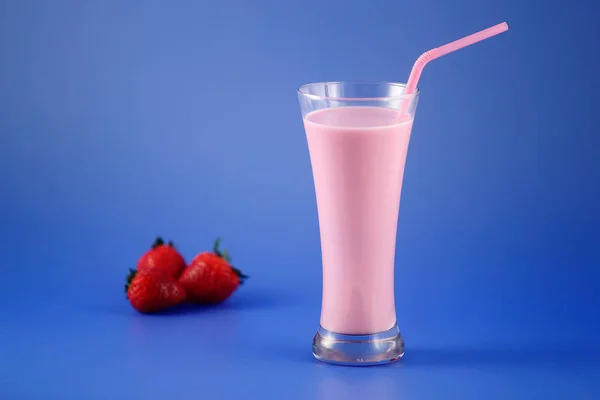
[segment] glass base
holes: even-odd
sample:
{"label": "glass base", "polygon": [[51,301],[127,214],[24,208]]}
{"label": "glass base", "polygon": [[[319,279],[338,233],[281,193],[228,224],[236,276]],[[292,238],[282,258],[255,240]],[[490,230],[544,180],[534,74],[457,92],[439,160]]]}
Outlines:
{"label": "glass base", "polygon": [[341,365],[356,366],[364,366],[384,364],[396,361],[404,355],[404,342],[396,323],[393,327],[386,331],[374,334],[366,335],[351,335],[334,333],[327,330],[320,326],[313,340],[313,354],[318,360],[329,363]]}

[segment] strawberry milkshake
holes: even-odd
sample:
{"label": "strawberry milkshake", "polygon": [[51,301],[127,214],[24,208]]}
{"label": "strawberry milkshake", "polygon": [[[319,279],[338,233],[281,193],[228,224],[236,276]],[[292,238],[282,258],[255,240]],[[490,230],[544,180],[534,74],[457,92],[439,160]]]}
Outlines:
{"label": "strawberry milkshake", "polygon": [[330,331],[346,334],[367,334],[385,331],[393,327],[396,322],[394,298],[394,261],[398,213],[405,162],[412,125],[412,119],[399,120],[397,111],[382,107],[350,107],[328,108],[308,113],[304,119],[316,191],[322,249],[323,277],[323,292],[321,326]]}
{"label": "strawberry milkshake", "polygon": [[394,292],[394,268],[397,225],[404,168],[418,94],[405,96],[402,84],[335,82],[306,85],[299,89],[299,94],[315,186],[321,242],[323,281],[322,305],[320,326],[313,343],[313,353],[318,359],[339,364],[376,364],[392,361],[402,356],[405,348],[396,323]]}

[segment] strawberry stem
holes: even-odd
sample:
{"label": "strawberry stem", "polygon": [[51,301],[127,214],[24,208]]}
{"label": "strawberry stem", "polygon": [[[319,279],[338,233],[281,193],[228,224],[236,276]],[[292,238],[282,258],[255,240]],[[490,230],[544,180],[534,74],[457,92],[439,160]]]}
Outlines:
{"label": "strawberry stem", "polygon": [[227,250],[225,249],[221,251],[219,248],[221,242],[221,238],[219,236],[215,241],[213,248],[213,252],[218,256],[224,259],[229,263],[231,263],[231,257]]}
{"label": "strawberry stem", "polygon": [[[213,252],[218,256],[226,260],[231,265],[231,257],[226,249],[222,250],[219,249],[221,239],[219,236],[215,241],[213,248]],[[238,277],[241,285],[247,278],[248,280],[249,276],[245,275],[242,271],[232,266],[231,267],[234,272]]]}
{"label": "strawberry stem", "polygon": [[213,252],[219,256],[221,257],[221,253],[219,249],[220,244],[221,240],[220,236],[219,238],[218,236],[213,246]]}
{"label": "strawberry stem", "polygon": [[224,258],[227,262],[231,263],[231,257],[226,249],[225,248],[222,252],[222,258]]}
{"label": "strawberry stem", "polygon": [[245,275],[242,271],[232,266],[232,270],[235,272],[238,277],[240,281],[240,284],[243,284],[245,280],[249,278],[249,276]]}
{"label": "strawberry stem", "polygon": [[153,249],[165,244],[164,240],[160,237],[157,237],[153,244],[152,244],[151,248]]}
{"label": "strawberry stem", "polygon": [[126,294],[132,281],[135,277],[137,273],[137,270],[129,268],[129,272],[126,278],[125,291]]}

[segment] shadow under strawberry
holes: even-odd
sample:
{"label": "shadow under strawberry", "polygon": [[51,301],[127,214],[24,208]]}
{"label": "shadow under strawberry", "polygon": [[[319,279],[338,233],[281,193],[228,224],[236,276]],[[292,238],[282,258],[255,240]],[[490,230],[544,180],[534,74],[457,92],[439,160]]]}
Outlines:
{"label": "shadow under strawberry", "polygon": [[272,292],[268,293],[264,292],[253,292],[233,297],[224,302],[216,304],[206,304],[185,303],[148,315],[167,316],[173,316],[189,314],[211,313],[220,311],[243,310],[260,310],[277,309],[291,307],[300,302],[294,301],[292,297],[282,292]]}

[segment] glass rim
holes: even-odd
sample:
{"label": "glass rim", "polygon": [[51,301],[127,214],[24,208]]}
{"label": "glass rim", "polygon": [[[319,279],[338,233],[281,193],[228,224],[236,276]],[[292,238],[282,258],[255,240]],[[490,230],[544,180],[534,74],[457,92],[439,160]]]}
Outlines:
{"label": "glass rim", "polygon": [[405,88],[407,83],[383,81],[364,81],[356,80],[358,81],[349,80],[347,81],[333,81],[313,82],[301,85],[297,89],[298,95],[304,96],[310,99],[315,100],[351,101],[385,101],[409,99],[419,96],[420,91],[418,87],[417,87],[414,93],[395,96],[365,97],[348,97],[326,96],[319,95],[308,93],[306,89],[320,85],[341,84],[358,84],[381,85],[385,85]]}

